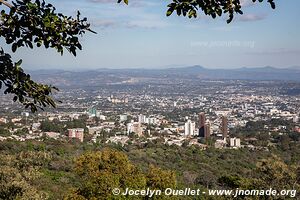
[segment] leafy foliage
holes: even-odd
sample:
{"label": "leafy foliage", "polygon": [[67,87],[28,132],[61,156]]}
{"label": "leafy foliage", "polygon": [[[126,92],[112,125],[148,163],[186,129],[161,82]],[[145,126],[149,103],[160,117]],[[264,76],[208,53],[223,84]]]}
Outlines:
{"label": "leafy foliage", "polygon": [[1,164],[0,173],[0,199],[45,199],[48,197],[44,191],[40,191],[37,187],[33,185],[33,181],[39,178],[41,175],[38,171],[44,163],[48,162],[51,158],[48,153],[38,152],[22,152],[16,155],[2,155],[0,158],[0,166]]}
{"label": "leafy foliage", "polygon": [[[69,194],[65,199],[107,199],[116,198],[112,193],[112,188],[119,188],[123,193],[126,188],[135,189],[143,189],[147,187],[159,189],[164,189],[168,187],[175,187],[176,181],[175,173],[169,170],[163,170],[157,167],[151,166],[147,175],[145,175],[135,166],[129,161],[127,156],[123,153],[112,149],[105,149],[100,152],[90,152],[81,156],[76,160],[75,167],[75,172],[79,175],[82,185],[77,189]],[[126,197],[126,199],[130,199],[130,197]],[[133,199],[138,198],[134,196]]]}
{"label": "leafy foliage", "polygon": [[0,136],[9,136],[10,134],[9,130],[5,129],[4,127],[0,126]]}
{"label": "leafy foliage", "polygon": [[155,189],[159,189],[163,191],[164,189],[169,188],[176,188],[176,174],[171,170],[163,170],[159,168],[154,166],[155,165],[150,165],[149,171],[147,175],[147,184],[150,188]]}
{"label": "leafy foliage", "polygon": [[49,120],[43,121],[41,123],[41,130],[44,132],[56,132],[63,133],[67,132],[67,129],[78,128],[85,128],[86,126],[85,122],[83,120],[77,119],[75,119],[71,121],[63,122],[64,123],[57,121],[59,120],[47,121]]}
{"label": "leafy foliage", "polygon": [[87,22],[87,18],[80,19],[80,12],[77,13],[77,17],[75,19],[55,12],[55,8],[51,4],[47,4],[43,1],[37,0],[34,2],[31,0],[24,0],[22,1],[18,0],[11,6],[9,14],[2,10],[1,13],[1,25],[0,36],[5,38],[7,44],[12,44],[12,51],[15,52],[20,47],[25,46],[33,48],[33,42],[39,47],[43,44],[45,48],[56,48],[58,52],[63,53],[63,46],[75,56],[77,49],[81,50],[82,48],[77,36],[84,34],[87,30],[91,31]]}
{"label": "leafy foliage", "polygon": [[[204,14],[212,17],[213,18],[219,17],[223,14],[228,14],[228,18],[227,23],[229,23],[233,20],[234,14],[243,14],[241,1],[239,0],[172,0],[172,2],[167,6],[169,7],[166,14],[168,16],[172,15],[172,14],[175,10],[178,16],[179,16],[183,15],[184,17],[195,18],[198,16],[198,11],[201,10]],[[270,4],[273,9],[275,9],[275,5],[274,0],[267,0]],[[124,1],[124,3],[128,4],[128,0],[118,0],[118,3]],[[256,0],[251,0],[254,2],[258,1]],[[263,0],[258,0],[260,2],[263,2]]]}
{"label": "leafy foliage", "polygon": [[[153,147],[141,147],[135,144],[126,147],[110,144],[100,145],[94,145],[83,143],[77,144],[54,140],[18,142],[12,140],[0,142],[0,176],[5,178],[0,180],[0,194],[14,195],[14,190],[8,191],[9,186],[20,186],[23,192],[29,195],[44,194],[51,199],[94,199],[139,199],[135,196],[111,196],[110,187],[119,187],[123,192],[126,187],[137,189],[154,188],[164,189],[168,187],[176,189],[195,188],[203,190],[210,189],[258,189],[267,189],[271,187],[278,190],[287,189],[299,190],[300,182],[300,148],[299,144],[293,144],[294,148],[284,151],[279,148],[268,151],[259,151],[246,149],[232,150],[219,150],[211,148],[204,151],[196,147],[166,146],[162,144],[158,144]],[[232,199],[229,197],[223,197],[201,196],[201,199]],[[154,199],[171,199],[170,195],[166,197],[161,196]],[[195,199],[194,196],[186,196],[181,199]],[[246,199],[243,195],[236,199]],[[256,199],[269,199],[263,196]],[[8,172],[13,169],[14,174]],[[147,199],[147,197],[140,197],[140,199]],[[15,179],[16,182],[8,182]],[[23,181],[17,185],[17,181]],[[35,169],[35,173],[30,169]],[[283,199],[291,199],[287,197]]]}
{"label": "leafy foliage", "polygon": [[82,181],[82,185],[76,192],[77,196],[81,196],[87,199],[105,199],[113,197],[112,190],[114,188],[124,188],[129,186],[133,188],[137,188],[145,186],[145,178],[141,174],[136,168],[135,166],[130,163],[126,155],[116,151],[108,149],[101,152],[87,153],[78,158],[75,165],[75,171],[80,177]]}
{"label": "leafy foliage", "polygon": [[[15,1],[10,4],[3,0],[0,0],[0,5],[2,4],[10,8],[7,12],[4,8],[0,14],[0,37],[4,38],[6,43],[10,45],[13,52],[16,52],[18,48],[26,46],[27,47],[32,48],[35,43],[37,47],[41,47],[42,45],[46,48],[55,48],[59,53],[63,54],[64,48],[66,49],[76,57],[76,51],[82,49],[78,36],[82,36],[87,31],[94,32],[89,28],[91,24],[87,23],[87,18],[80,19],[80,12],[78,12],[76,18],[69,17],[55,12],[55,8],[52,4],[47,4],[43,1],[37,0],[33,1],[31,0]],[[4,84],[6,89],[4,94],[15,94],[13,101],[18,101],[23,104],[26,108],[30,107],[32,112],[35,112],[39,108],[43,109],[43,107],[50,106],[55,107],[55,103],[50,95],[58,88],[37,83],[31,79],[30,75],[25,73],[21,67],[22,59],[15,63],[11,60],[11,56],[1,49],[0,54],[0,89],[2,88],[2,84]]]}
{"label": "leafy foliage", "polygon": [[299,183],[297,180],[297,168],[294,166],[289,166],[285,163],[278,157],[277,156],[273,156],[267,159],[263,159],[257,163],[257,166],[256,171],[259,176],[259,177],[255,182],[257,187],[259,187],[263,188],[268,186],[276,189],[280,190],[283,184],[286,188],[292,188],[299,187]]}
{"label": "leafy foliage", "polygon": [[29,74],[26,74],[20,66],[23,60],[18,61],[17,63],[13,63],[9,54],[3,52],[3,48],[0,52],[0,90],[3,84],[6,88],[4,92],[6,94],[14,94],[13,101],[18,101],[23,104],[26,108],[30,107],[32,112],[37,111],[37,108],[42,108],[48,105],[55,107],[55,102],[50,96],[54,90],[58,90],[57,88],[50,86],[37,83],[32,80]]}

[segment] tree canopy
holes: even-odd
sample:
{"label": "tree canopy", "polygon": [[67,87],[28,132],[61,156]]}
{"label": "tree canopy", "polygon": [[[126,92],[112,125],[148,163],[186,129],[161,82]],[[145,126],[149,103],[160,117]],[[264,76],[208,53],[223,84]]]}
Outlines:
{"label": "tree canopy", "polygon": [[[4,0],[0,0],[0,5],[2,4],[9,8],[7,12],[4,8],[1,12],[0,17],[0,35],[11,48],[12,52],[16,52],[19,47],[26,47],[33,48],[34,44],[38,47],[52,48],[56,49],[59,53],[63,54],[64,48],[66,49],[75,56],[77,51],[82,49],[78,36],[82,35],[88,31],[92,32],[86,18],[80,19],[80,11],[75,18],[66,16],[61,13],[56,13],[54,5],[47,4],[43,1],[37,0],[33,1],[29,0],[21,0],[14,1],[10,4]],[[22,103],[27,109],[29,106],[34,113],[38,108],[42,108],[48,105],[55,107],[55,103],[51,96],[52,92],[59,89],[52,86],[37,83],[31,79],[30,75],[25,73],[21,67],[22,61],[13,62],[10,55],[1,48],[0,51],[0,89],[5,86],[4,94],[14,94],[13,100]]]}
{"label": "tree canopy", "polygon": [[[242,7],[242,1],[238,0],[171,0],[171,4],[168,4],[168,9],[166,13],[167,17],[168,16],[172,15],[175,10],[178,16],[182,16],[192,18],[192,17],[196,18],[198,16],[197,12],[201,11],[206,15],[210,16],[213,18],[219,17],[223,14],[227,14],[228,18],[227,23],[229,23],[233,20],[234,14],[243,14]],[[275,9],[275,5],[274,0],[267,0],[268,4],[269,2],[271,6],[274,10]],[[118,0],[118,3],[124,2],[125,4],[129,4],[129,0]],[[257,2],[262,2],[265,0],[258,0],[259,1]],[[258,1],[256,0],[251,0],[254,2]]]}
{"label": "tree canopy", "polygon": [[[75,162],[75,171],[78,176],[81,183],[82,183],[80,187],[73,190],[65,197],[66,200],[73,199],[125,199],[122,197],[113,195],[112,190],[117,187],[123,193],[127,188],[134,189],[144,189],[146,188],[159,189],[163,190],[170,187],[176,188],[176,179],[175,172],[159,168],[152,165],[149,168],[148,173],[144,174],[141,170],[130,162],[126,154],[109,148],[103,149],[105,150],[94,152],[88,152],[80,156]],[[126,199],[141,199],[136,196],[131,197],[126,195]]]}
{"label": "tree canopy", "polygon": [[[53,48],[62,55],[65,49],[75,56],[77,51],[83,49],[78,38],[88,31],[95,33],[90,28],[87,18],[81,18],[79,10],[76,17],[70,17],[56,12],[56,8],[51,4],[45,3],[45,0],[14,0],[11,4],[4,0],[0,0],[0,6],[5,6],[0,14],[0,37],[4,39],[7,44],[11,46],[12,52],[16,52],[18,48],[25,47],[34,48],[34,44],[38,47]],[[0,90],[2,87],[5,89],[4,93],[13,95],[13,101],[17,101],[23,104],[25,108],[29,108],[34,112],[47,106],[55,107],[56,103],[52,97],[52,93],[59,89],[53,86],[37,83],[21,68],[22,60],[16,62],[12,61],[11,56],[0,47]],[[167,17],[173,14],[175,10],[177,15],[197,18],[199,11],[213,18],[227,14],[228,18],[227,23],[231,22],[235,14],[243,14],[242,9],[242,4],[240,0],[171,0],[166,13]],[[129,4],[129,0],[117,0],[115,2]],[[275,8],[274,0],[267,0],[273,9]],[[258,0],[259,2],[263,2],[263,0]],[[252,0],[254,2],[258,1]]]}

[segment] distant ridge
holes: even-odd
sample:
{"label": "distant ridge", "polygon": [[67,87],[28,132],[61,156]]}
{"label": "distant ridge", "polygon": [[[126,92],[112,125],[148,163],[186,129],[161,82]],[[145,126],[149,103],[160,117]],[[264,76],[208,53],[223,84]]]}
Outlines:
{"label": "distant ridge", "polygon": [[291,67],[287,68],[289,69],[296,70],[300,70],[300,66],[293,66]]}
{"label": "distant ridge", "polygon": [[245,67],[233,69],[211,69],[198,65],[194,65],[192,66],[178,67],[162,69],[110,69],[106,68],[91,70],[74,71],[54,70],[41,70],[31,71],[32,77],[38,81],[50,84],[66,86],[74,86],[74,87],[83,85],[87,86],[92,85],[96,85],[127,82],[130,79],[141,80],[149,79],[154,80],[168,80],[173,81],[177,79],[201,80],[205,79],[210,80],[262,80],[293,81],[300,82],[300,67],[278,68],[269,66],[261,67]]}

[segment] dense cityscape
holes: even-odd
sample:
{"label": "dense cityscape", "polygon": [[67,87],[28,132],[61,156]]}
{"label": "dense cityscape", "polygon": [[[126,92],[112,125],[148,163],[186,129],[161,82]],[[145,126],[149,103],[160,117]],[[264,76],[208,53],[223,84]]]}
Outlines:
{"label": "dense cityscape", "polygon": [[140,81],[130,77],[129,81],[124,81],[120,83],[103,85],[100,89],[83,87],[78,89],[66,88],[55,94],[55,98],[61,101],[56,109],[47,109],[36,114],[24,110],[17,104],[12,102],[10,96],[1,96],[0,108],[2,112],[0,117],[1,129],[0,140],[13,139],[22,141],[34,139],[39,140],[50,138],[69,141],[76,138],[79,142],[98,143],[113,143],[125,145],[136,143],[143,144],[159,140],[168,145],[196,145],[203,149],[212,146],[216,148],[251,148],[266,149],[270,146],[281,144],[279,138],[290,135],[296,143],[300,139],[299,108],[299,95],[288,95],[285,88],[287,84],[292,88],[299,88],[299,83],[295,82],[233,80],[202,80],[198,81],[182,79],[182,80],[164,82],[144,80]]}
{"label": "dense cityscape", "polygon": [[[229,188],[229,193],[240,194],[240,198],[244,198],[246,193],[235,188],[254,188],[264,192],[269,188],[275,189],[277,195],[293,198],[297,196],[299,175],[300,147],[299,96],[300,86],[299,81],[291,80],[270,80],[278,78],[280,73],[285,73],[287,79],[292,74],[297,75],[300,71],[295,69],[260,68],[222,72],[223,79],[211,78],[219,70],[207,70],[198,66],[187,68],[151,71],[135,70],[105,70],[81,72],[55,71],[31,72],[38,81],[56,86],[60,89],[53,96],[57,103],[57,108],[46,108],[35,113],[12,101],[13,95],[2,95],[0,107],[0,151],[3,156],[0,160],[5,176],[2,182],[3,194],[15,195],[10,190],[17,188],[21,188],[22,196],[38,195],[37,199],[89,199],[93,197],[100,199],[115,198],[114,188],[120,188],[126,198],[135,197],[130,195],[131,184],[140,181],[137,188],[148,191],[152,188],[161,188],[157,191],[168,191],[173,188],[183,191],[202,191],[200,196],[186,195],[178,199],[233,199],[221,192]],[[266,79],[256,80],[263,71],[267,71]],[[254,75],[247,79],[240,78],[250,71]],[[139,199],[149,198],[150,192],[143,195]],[[219,195],[208,193],[221,190]],[[229,74],[235,74],[233,80]]]}
{"label": "dense cityscape", "polygon": [[300,1],[251,0],[74,0],[0,0],[0,138],[0,200],[211,200],[285,200],[300,199],[300,66],[299,13]]}

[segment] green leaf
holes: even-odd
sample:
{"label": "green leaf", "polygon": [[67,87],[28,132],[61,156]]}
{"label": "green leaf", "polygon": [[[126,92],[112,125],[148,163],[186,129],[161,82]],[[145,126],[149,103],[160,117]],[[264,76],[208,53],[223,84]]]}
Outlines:
{"label": "green leaf", "polygon": [[166,15],[167,16],[173,15],[172,14],[174,10],[175,9],[171,7],[171,8],[168,9]]}
{"label": "green leaf", "polygon": [[16,51],[18,47],[17,43],[13,43],[12,48],[12,52],[16,52]]}
{"label": "green leaf", "polygon": [[19,66],[22,64],[22,59],[21,59],[14,65]]}

